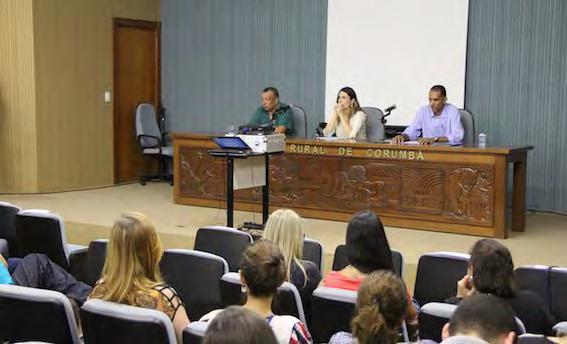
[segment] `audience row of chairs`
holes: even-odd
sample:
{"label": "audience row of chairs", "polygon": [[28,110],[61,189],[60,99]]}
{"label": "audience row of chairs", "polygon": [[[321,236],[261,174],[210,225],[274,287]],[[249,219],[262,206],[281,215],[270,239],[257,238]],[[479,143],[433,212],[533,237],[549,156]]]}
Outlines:
{"label": "audience row of chairs", "polygon": [[[186,304],[190,320],[195,321],[212,309],[243,303],[239,277],[236,273],[242,253],[253,240],[249,234],[228,227],[206,227],[198,230],[194,250],[166,250],[161,263],[161,269],[167,283],[173,286]],[[47,211],[33,210],[23,210],[6,203],[0,203],[0,240],[4,238],[3,254],[15,256],[36,252],[46,254],[55,262],[68,269],[80,280],[93,285],[100,276],[106,255],[107,240],[96,240],[90,243],[88,248],[71,246],[66,243],[63,221],[60,217]],[[307,319],[297,289],[289,283],[284,283],[279,290],[273,306],[276,313],[295,315],[307,325],[316,342],[326,342],[333,333],[342,330],[348,331],[356,299],[356,292],[325,288],[316,289],[311,299],[312,318]],[[442,301],[456,294],[456,282],[466,274],[469,256],[465,254],[446,252],[424,254],[419,260],[413,298],[421,305]],[[567,299],[562,297],[567,285],[567,269],[547,266],[523,266],[516,269],[517,286],[521,289],[528,289],[538,294],[558,321],[567,321]],[[40,318],[41,311],[27,312],[17,310],[33,306],[44,295],[47,299],[46,309],[53,314],[57,314],[68,323],[69,307],[61,300],[62,294],[42,290],[24,291],[20,300],[17,296],[23,287],[1,286],[0,291],[0,322],[5,330],[19,338],[20,330],[30,326],[19,326],[18,314],[25,316],[34,313]],[[304,257],[323,269],[323,252],[320,242],[306,238],[304,245]],[[333,270],[339,270],[348,264],[345,245],[338,245],[333,261]],[[391,250],[396,274],[403,276],[404,262],[401,252]],[[187,337],[196,337],[206,326],[196,322],[187,329]],[[74,331],[69,324],[64,331],[60,329],[53,336],[73,336]],[[43,328],[54,328],[58,326],[44,326],[57,318],[48,316],[49,322],[36,322]],[[90,300],[80,312],[84,313],[91,309]],[[103,302],[92,309],[107,309]],[[126,305],[115,309],[127,312]],[[90,329],[102,326],[99,320]],[[119,320],[117,327],[127,320]],[[420,320],[420,327],[426,322]],[[149,322],[156,323],[155,319]]]}

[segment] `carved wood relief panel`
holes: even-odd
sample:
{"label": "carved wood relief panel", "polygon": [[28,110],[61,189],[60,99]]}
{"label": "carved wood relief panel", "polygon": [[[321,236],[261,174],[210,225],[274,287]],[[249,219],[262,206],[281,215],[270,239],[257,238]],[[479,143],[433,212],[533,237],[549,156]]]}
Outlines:
{"label": "carved wood relief panel", "polygon": [[[271,156],[270,181],[270,203],[275,206],[305,208],[350,213],[369,208],[379,213],[403,217],[425,217],[429,220],[461,222],[465,224],[492,226],[494,203],[494,169],[492,165],[384,160],[364,158],[328,156],[321,155],[285,154]],[[181,147],[180,152],[181,196],[225,200],[225,163],[223,159],[209,157],[205,149]],[[235,191],[235,200],[260,204],[261,187]]]}

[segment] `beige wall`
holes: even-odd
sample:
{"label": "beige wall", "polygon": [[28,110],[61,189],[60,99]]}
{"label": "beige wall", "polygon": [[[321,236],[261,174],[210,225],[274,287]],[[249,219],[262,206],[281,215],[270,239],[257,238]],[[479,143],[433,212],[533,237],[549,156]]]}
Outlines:
{"label": "beige wall", "polygon": [[32,0],[0,0],[0,192],[34,192],[37,187],[37,178],[35,108],[35,101],[34,54]]}
{"label": "beige wall", "polygon": [[[112,17],[153,20],[159,20],[159,0],[0,0],[0,44],[11,44],[0,51],[0,139],[2,144],[0,160],[9,162],[14,166],[0,169],[0,192],[39,192],[68,190],[108,185],[113,184],[113,121],[112,104],[103,103],[104,90],[112,90],[113,75],[112,50]],[[22,169],[29,173],[19,178]],[[18,47],[18,52],[13,52],[12,46]],[[16,37],[13,43],[9,37]]]}

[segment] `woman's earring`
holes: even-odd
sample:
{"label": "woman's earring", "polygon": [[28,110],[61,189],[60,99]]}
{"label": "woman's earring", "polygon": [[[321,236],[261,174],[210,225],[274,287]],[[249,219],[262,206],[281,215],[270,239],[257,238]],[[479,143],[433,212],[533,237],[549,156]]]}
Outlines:
{"label": "woman's earring", "polygon": [[247,291],[247,290],[245,285],[241,285],[241,291],[242,293],[246,293]]}

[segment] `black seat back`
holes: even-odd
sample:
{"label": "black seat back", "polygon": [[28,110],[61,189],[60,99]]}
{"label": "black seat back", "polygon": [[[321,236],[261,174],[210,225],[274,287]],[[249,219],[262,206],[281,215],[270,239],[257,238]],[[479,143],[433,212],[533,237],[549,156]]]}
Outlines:
{"label": "black seat back", "polygon": [[323,263],[323,251],[321,243],[315,240],[309,238],[305,238],[303,248],[303,255],[302,259],[313,262],[321,272]]}
{"label": "black seat back", "polygon": [[236,272],[239,268],[241,258],[243,253],[252,242],[252,237],[247,233],[226,227],[222,227],[204,227],[199,229],[196,236],[194,248],[195,250],[207,252],[223,257],[227,262],[229,267],[229,271]]}
{"label": "black seat back", "polygon": [[223,258],[206,252],[201,252],[192,250],[176,249],[171,249],[165,251],[160,263],[160,267],[164,280],[177,291],[178,295],[185,304],[190,320],[197,320],[205,314],[212,310],[222,307],[219,285],[221,277],[228,272],[228,265]]}
{"label": "black seat back", "polygon": [[551,314],[555,317],[558,322],[563,321],[567,321],[567,297],[564,296],[567,290],[567,268],[563,268],[553,267],[550,271],[550,296]]}
{"label": "black seat back", "polygon": [[414,297],[420,305],[424,305],[430,302],[444,302],[447,298],[456,296],[456,283],[467,273],[468,259],[468,255],[459,253],[448,252],[427,253],[420,257],[418,264],[414,293]]}
{"label": "black seat back", "polygon": [[350,323],[355,313],[355,305],[357,292],[332,288],[320,287],[315,290],[312,296],[311,310],[312,314],[310,321],[309,329],[315,343],[327,343],[332,335],[337,332],[342,331],[350,332]]}
{"label": "black seat back", "polygon": [[15,229],[15,222],[16,214],[22,209],[12,204],[4,202],[0,202],[0,239],[4,239],[8,242],[9,254],[10,257],[15,257],[19,256],[18,252]]}

